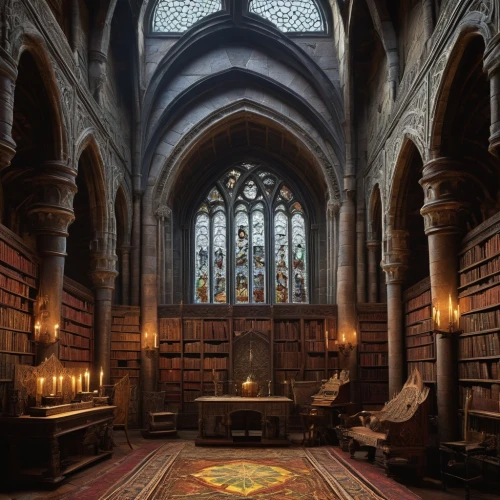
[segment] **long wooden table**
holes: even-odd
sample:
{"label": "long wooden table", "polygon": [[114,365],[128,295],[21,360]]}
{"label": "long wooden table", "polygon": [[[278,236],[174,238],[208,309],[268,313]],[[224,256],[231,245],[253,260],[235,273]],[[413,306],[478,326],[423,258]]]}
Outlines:
{"label": "long wooden table", "polygon": [[[276,396],[266,397],[206,396],[195,399],[198,404],[199,434],[195,445],[238,445],[242,446],[253,445],[289,445],[288,430],[289,411],[292,400],[286,397]],[[250,416],[260,415],[259,429],[251,428],[240,425],[247,420],[240,417],[246,414]],[[237,429],[233,426],[235,419],[241,423]],[[239,411],[240,419],[236,418]]]}
{"label": "long wooden table", "polygon": [[5,473],[4,481],[9,483],[27,480],[49,483],[57,483],[63,480],[67,474],[112,455],[112,431],[115,406],[101,406],[88,409],[68,412],[45,417],[22,416],[18,417],[0,417],[0,449],[4,450],[0,459],[5,462],[0,469],[0,480]]}

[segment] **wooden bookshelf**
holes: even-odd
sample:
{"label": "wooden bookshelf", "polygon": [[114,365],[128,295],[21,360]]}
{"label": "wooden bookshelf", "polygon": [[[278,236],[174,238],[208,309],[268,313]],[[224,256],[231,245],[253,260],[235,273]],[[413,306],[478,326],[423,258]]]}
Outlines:
{"label": "wooden bookshelf", "polygon": [[160,306],[159,311],[159,365],[159,389],[166,392],[166,401],[178,405],[181,411],[180,426],[195,427],[197,422],[197,404],[193,402],[200,395],[214,395],[214,375],[221,393],[234,393],[232,349],[234,340],[245,331],[255,330],[268,336],[271,350],[273,385],[273,394],[291,396],[290,380],[320,380],[332,375],[338,368],[338,351],[336,343],[336,306],[273,306],[185,305],[181,306]]}
{"label": "wooden bookshelf", "polygon": [[[473,390],[475,399],[490,400],[497,409],[500,398],[500,212],[472,230],[463,239],[459,256],[459,283],[460,327],[462,331],[459,340],[459,390],[460,404],[462,408],[468,391]],[[482,427],[487,423],[483,420],[478,420],[479,430],[488,430]]]}
{"label": "wooden bookshelf", "polygon": [[358,317],[358,329],[359,341],[358,345],[359,371],[358,376],[359,400],[365,409],[380,409],[388,399],[388,357],[387,310],[387,304],[383,303],[377,304],[362,303],[357,305]]}
{"label": "wooden bookshelf", "polygon": [[140,308],[136,306],[113,306],[112,311],[110,375],[111,383],[114,384],[128,374],[132,386],[138,386],[140,375],[140,349],[141,345],[140,324]]}
{"label": "wooden bookshelf", "polygon": [[[0,384],[11,382],[13,378],[14,366],[18,364],[34,365],[35,361],[35,351],[32,341],[34,304],[38,289],[38,280],[40,260],[25,244],[19,237],[0,224]],[[0,393],[4,392],[0,385]]]}
{"label": "wooden bookshelf", "polygon": [[94,298],[92,292],[85,287],[65,276],[63,286],[59,351],[59,359],[65,367],[90,369],[93,357],[93,348]]}

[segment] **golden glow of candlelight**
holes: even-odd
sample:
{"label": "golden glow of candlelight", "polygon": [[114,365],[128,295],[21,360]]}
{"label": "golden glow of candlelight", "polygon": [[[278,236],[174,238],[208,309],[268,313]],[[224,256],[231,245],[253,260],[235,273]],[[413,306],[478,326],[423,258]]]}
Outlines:
{"label": "golden glow of candlelight", "polygon": [[80,372],[79,377],[79,378],[77,382],[77,393],[79,393],[83,392],[82,389],[82,375]]}
{"label": "golden glow of candlelight", "polygon": [[100,387],[102,387],[103,383],[103,370],[101,365],[100,378],[99,388]]}
{"label": "golden glow of candlelight", "polygon": [[54,331],[55,337],[57,340],[58,334],[59,324],[56,324],[54,327]]}
{"label": "golden glow of candlelight", "polygon": [[345,343],[345,333],[343,333],[342,340],[343,343]]}
{"label": "golden glow of candlelight", "polygon": [[155,332],[154,337],[154,346],[155,348],[159,347],[157,345],[157,335]]}
{"label": "golden glow of candlelight", "polygon": [[71,378],[71,386],[72,394],[73,398],[75,396],[76,388],[76,380],[74,374]]}
{"label": "golden glow of candlelight", "polygon": [[56,380],[57,380],[56,376],[53,376],[52,392],[55,396],[57,388],[56,385]]}
{"label": "golden glow of candlelight", "polygon": [[59,377],[59,380],[58,393],[62,393],[63,391],[63,377],[61,374]]}

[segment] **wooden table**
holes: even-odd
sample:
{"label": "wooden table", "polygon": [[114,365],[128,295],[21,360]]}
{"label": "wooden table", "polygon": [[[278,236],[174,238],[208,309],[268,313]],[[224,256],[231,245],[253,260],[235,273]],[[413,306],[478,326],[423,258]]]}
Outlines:
{"label": "wooden table", "polygon": [[[288,430],[289,411],[292,400],[285,397],[269,397],[208,396],[195,399],[198,404],[199,434],[195,445],[239,445],[243,446],[252,445],[270,446],[275,445],[289,445]],[[240,420],[240,426],[235,430],[235,420]],[[250,420],[253,416],[254,425],[246,425]],[[255,422],[258,418],[258,429],[255,428]],[[223,428],[223,433],[217,432],[218,428]]]}
{"label": "wooden table", "polygon": [[3,480],[10,483],[28,480],[53,484],[62,481],[67,474],[102,459],[112,455],[112,431],[115,406],[101,406],[88,409],[68,412],[45,417],[22,416],[18,417],[0,417],[0,449],[4,450],[0,460],[5,461],[0,468],[0,475],[6,473]]}

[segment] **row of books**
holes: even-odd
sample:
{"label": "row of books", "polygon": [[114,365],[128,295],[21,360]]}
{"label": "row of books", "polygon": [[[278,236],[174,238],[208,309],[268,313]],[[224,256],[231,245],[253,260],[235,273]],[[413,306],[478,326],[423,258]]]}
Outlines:
{"label": "row of books", "polygon": [[218,344],[206,343],[204,345],[204,352],[207,353],[229,353],[229,343],[225,342],[223,343]]}
{"label": "row of books", "polygon": [[308,371],[304,372],[304,380],[309,381],[320,381],[324,379],[325,377],[324,370],[317,370],[315,371]]}
{"label": "row of books", "polygon": [[264,333],[269,333],[271,329],[271,325],[269,320],[263,319],[242,319],[238,318],[233,320],[233,328],[235,332],[242,332],[247,331],[251,329]]}
{"label": "row of books", "polygon": [[480,244],[473,247],[463,254],[460,258],[460,269],[471,265],[484,259],[492,257],[500,253],[500,234],[497,233],[491,237]]}
{"label": "row of books", "polygon": [[304,338],[307,340],[320,340],[325,338],[325,334],[323,328],[323,320],[306,320],[304,323]]}
{"label": "row of books", "polygon": [[59,356],[61,360],[80,361],[90,361],[90,350],[76,349],[70,348],[72,347],[60,345],[59,350]]}
{"label": "row of books", "polygon": [[201,367],[201,359],[199,358],[185,357],[184,360],[184,364],[183,362],[184,369],[193,370],[197,369],[198,371]]}
{"label": "row of books", "polygon": [[129,351],[121,350],[119,351],[111,350],[111,359],[139,359],[140,357],[140,353],[137,349],[137,351]]}
{"label": "row of books", "polygon": [[431,332],[433,327],[431,318],[423,319],[420,323],[406,327],[406,336],[410,336],[419,335],[423,333],[427,333]]}
{"label": "row of books", "polygon": [[[182,372],[182,376],[184,381],[195,382],[201,382],[201,374],[200,370],[188,370]],[[176,373],[174,372],[167,371],[169,372],[167,372],[163,371],[159,373]],[[180,376],[180,372],[176,372],[179,373],[179,378]]]}
{"label": "row of books", "polygon": [[364,380],[373,381],[377,380],[380,381],[388,381],[388,369],[384,368],[375,370],[371,369],[366,369],[360,368],[360,378]]}
{"label": "row of books", "polygon": [[140,325],[140,317],[137,315],[130,315],[128,314],[124,316],[114,316],[113,319],[113,325]]}
{"label": "row of books", "polygon": [[295,368],[299,366],[301,360],[300,353],[296,352],[274,352],[274,363],[276,368],[291,368],[289,369]]}
{"label": "row of books", "polygon": [[292,320],[288,321],[284,320],[275,322],[274,331],[274,338],[277,340],[285,340],[300,339],[300,322],[297,320]]}
{"label": "row of books", "polygon": [[472,282],[499,272],[500,272],[500,255],[495,258],[479,266],[473,268],[467,271],[460,274],[460,286],[463,287]]}
{"label": "row of books", "polygon": [[298,342],[279,342],[274,344],[274,351],[277,352],[299,352],[300,350],[300,343]]}
{"label": "row of books", "polygon": [[20,271],[24,273],[27,273],[34,277],[38,277],[38,264],[28,259],[17,251],[6,242],[0,239],[0,260]]}
{"label": "row of books", "polygon": [[205,369],[227,369],[228,367],[228,358],[226,357],[212,357],[210,358],[204,358],[203,363],[204,370]]}
{"label": "row of books", "polygon": [[384,331],[376,332],[367,332],[363,330],[361,330],[361,342],[368,341],[387,341],[387,327]]}
{"label": "row of books", "polygon": [[159,368],[162,369],[181,369],[182,367],[182,361],[180,357],[166,358],[168,357],[160,357],[159,360]]}
{"label": "row of books", "polygon": [[215,374],[212,372],[212,368],[208,368],[204,370],[203,375],[203,381],[207,384],[203,384],[209,386],[211,385],[209,384],[213,384],[214,379],[214,377],[216,382],[223,382],[228,380],[228,371],[221,369],[223,371],[216,371]]}
{"label": "row of books", "polygon": [[305,347],[306,351],[321,352],[325,352],[326,346],[325,340],[321,341],[317,341],[319,340],[313,341],[307,341],[306,339],[305,343]]}
{"label": "row of books", "polygon": [[7,331],[0,331],[0,350],[9,351],[31,353],[33,352],[33,343],[29,339],[28,334],[20,332]]}
{"label": "row of books", "polygon": [[388,400],[388,388],[387,384],[383,383],[377,383],[371,382],[369,383],[365,383],[359,384],[360,398],[365,403],[382,403]]}
{"label": "row of books", "polygon": [[78,322],[85,325],[92,326],[93,322],[93,314],[90,312],[78,310],[74,309],[63,304],[61,310],[62,317],[65,319]]}
{"label": "row of books", "polygon": [[496,305],[500,302],[500,285],[498,285],[476,294],[463,297],[460,297],[459,302],[460,306],[460,310],[462,314],[466,313],[472,310],[489,306]]}
{"label": "row of books", "polygon": [[406,336],[406,347],[409,348],[416,346],[422,345],[423,344],[434,343],[434,334],[432,333],[427,333],[423,335]]}
{"label": "row of books", "polygon": [[430,289],[411,299],[405,303],[405,313],[410,312],[418,308],[420,308],[431,303],[431,291]]}
{"label": "row of books", "polygon": [[464,379],[487,379],[498,380],[500,372],[500,361],[472,361],[468,362],[459,363],[459,378]]}
{"label": "row of books", "polygon": [[29,303],[23,298],[18,295],[15,295],[9,292],[10,288],[6,290],[0,284],[0,302],[5,305],[26,311],[28,311],[29,307]]}
{"label": "row of books", "polygon": [[61,345],[73,346],[83,348],[90,349],[90,339],[82,336],[76,335],[71,334],[64,331],[60,331],[60,341]]}
{"label": "row of books", "polygon": [[306,364],[305,366],[307,370],[325,369],[325,358],[321,356],[308,356],[306,359]]}
{"label": "row of books", "polygon": [[160,353],[174,353],[181,352],[181,343],[179,342],[172,343],[166,342],[161,342],[160,345],[159,350],[160,348]]}
{"label": "row of books", "polygon": [[130,372],[126,369],[114,369],[113,372],[112,377],[117,377],[121,378],[126,376],[127,375],[128,375],[130,379]]}
{"label": "row of books", "polygon": [[408,362],[408,372],[410,373],[416,368],[420,373],[424,381],[436,381],[436,364],[433,362],[419,362]]}
{"label": "row of books", "polygon": [[63,319],[62,325],[61,329],[66,331],[70,333],[76,334],[84,337],[91,338],[93,331],[93,325],[86,326],[80,325]]}
{"label": "row of books", "polygon": [[360,331],[363,332],[382,332],[386,333],[387,331],[387,324],[384,322],[370,323],[364,322],[360,322]]}
{"label": "row of books", "polygon": [[431,318],[431,309],[430,305],[414,311],[408,312],[405,316],[405,325],[411,325],[419,321],[423,321],[427,319]]}
{"label": "row of books", "polygon": [[365,351],[374,352],[387,352],[388,347],[386,343],[381,343],[365,344],[361,343],[359,347],[360,352],[367,352]]}
{"label": "row of books", "polygon": [[488,330],[496,328],[500,328],[500,309],[479,312],[464,316],[461,316],[460,321],[460,327],[465,332],[475,332],[484,330]]}
{"label": "row of books", "polygon": [[385,312],[374,312],[370,313],[360,313],[359,316],[359,320],[364,322],[367,321],[386,321],[387,319],[387,313]]}
{"label": "row of books", "polygon": [[372,353],[368,354],[364,353],[359,355],[360,366],[386,366],[388,363],[388,353]]}
{"label": "row of books", "polygon": [[112,337],[113,341],[117,341],[134,342],[140,341],[140,334],[130,333],[115,333],[113,330],[113,335]]}
{"label": "row of books", "polygon": [[[181,371],[179,370],[160,370],[159,374],[159,378],[161,382],[181,382]],[[192,372],[195,373],[197,372]]]}
{"label": "row of books", "polygon": [[140,345],[138,342],[124,341],[111,340],[111,349],[120,350],[139,351],[140,349]]}
{"label": "row of books", "polygon": [[479,335],[464,337],[459,338],[459,354],[460,358],[468,358],[500,355],[500,344],[499,333],[493,333],[489,334]]}
{"label": "row of books", "polygon": [[434,344],[431,344],[423,346],[417,347],[407,350],[407,361],[415,361],[419,360],[424,359],[434,358],[435,356]]}
{"label": "row of books", "polygon": [[30,286],[24,279],[23,275],[13,270],[6,268],[0,264],[0,287],[8,290],[14,293],[21,295],[25,297],[29,297],[30,290]]}
{"label": "row of books", "polygon": [[498,402],[500,401],[500,384],[495,384],[487,385],[483,384],[481,385],[475,385],[469,386],[465,385],[461,386],[461,401],[460,407],[464,409],[465,398],[472,392],[474,400],[481,399],[487,399]]}
{"label": "row of books", "polygon": [[204,320],[204,339],[228,339],[228,328],[227,321],[223,320]]}
{"label": "row of books", "polygon": [[33,360],[32,356],[14,355],[9,354],[5,353],[0,353],[0,380],[5,379],[12,380],[14,371],[14,366],[18,364],[26,364],[31,365]]}
{"label": "row of books", "polygon": [[93,312],[93,303],[78,298],[63,290],[62,295],[62,300],[63,304],[71,307],[72,308],[77,309],[82,311]]}
{"label": "row of books", "polygon": [[110,366],[113,368],[140,368],[140,360],[138,359],[122,360],[114,359],[110,359]]}
{"label": "row of books", "polygon": [[115,333],[119,333],[121,332],[135,334],[139,334],[141,333],[140,328],[140,326],[136,325],[119,325],[113,324],[112,327],[112,332]]}
{"label": "row of books", "polygon": [[183,395],[183,402],[192,402],[199,397],[201,397],[201,391],[199,390],[194,390],[190,391],[184,391],[182,397]]}
{"label": "row of books", "polygon": [[14,329],[18,330],[22,330],[27,332],[31,332],[32,326],[32,315],[13,309],[0,306],[0,328]]}
{"label": "row of books", "polygon": [[490,276],[486,282],[479,282],[469,286],[468,288],[461,293],[460,297],[470,295],[478,292],[483,289],[488,288],[496,284],[500,284],[500,274]]}
{"label": "row of books", "polygon": [[201,320],[184,320],[184,339],[202,339],[203,321]]}
{"label": "row of books", "polygon": [[190,353],[197,353],[201,352],[201,342],[188,342],[184,344],[184,351]]}
{"label": "row of books", "polygon": [[181,318],[160,318],[158,322],[159,330],[159,339],[176,340],[181,340]]}

